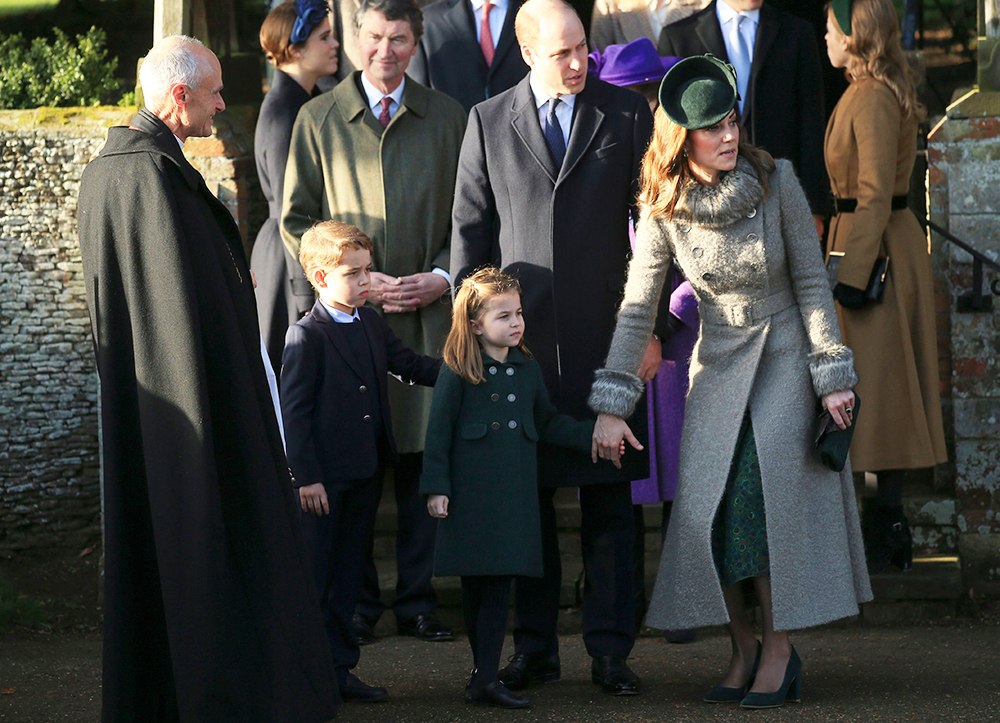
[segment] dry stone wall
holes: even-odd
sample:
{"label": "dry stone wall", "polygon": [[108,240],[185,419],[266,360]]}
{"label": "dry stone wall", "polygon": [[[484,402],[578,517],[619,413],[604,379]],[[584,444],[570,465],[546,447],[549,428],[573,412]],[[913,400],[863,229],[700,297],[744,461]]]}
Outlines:
{"label": "dry stone wall", "polygon": [[[108,126],[128,124],[135,109],[46,109],[0,112],[0,555],[30,549],[81,548],[100,539],[100,504],[97,379],[76,226],[77,193],[83,168],[104,143]],[[187,155],[233,212],[246,239],[254,236],[267,209],[259,193],[252,152],[254,112],[237,108],[218,118],[215,136],[188,144]]]}

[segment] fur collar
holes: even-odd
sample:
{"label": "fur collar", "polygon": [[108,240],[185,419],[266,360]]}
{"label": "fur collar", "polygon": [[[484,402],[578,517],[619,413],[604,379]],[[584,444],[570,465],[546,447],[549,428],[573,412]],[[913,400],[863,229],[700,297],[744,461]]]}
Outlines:
{"label": "fur collar", "polygon": [[725,174],[715,187],[706,186],[695,180],[687,182],[680,192],[680,197],[674,212],[674,220],[712,228],[726,227],[744,218],[758,207],[763,198],[763,188],[752,165],[744,157],[739,157],[735,169]]}

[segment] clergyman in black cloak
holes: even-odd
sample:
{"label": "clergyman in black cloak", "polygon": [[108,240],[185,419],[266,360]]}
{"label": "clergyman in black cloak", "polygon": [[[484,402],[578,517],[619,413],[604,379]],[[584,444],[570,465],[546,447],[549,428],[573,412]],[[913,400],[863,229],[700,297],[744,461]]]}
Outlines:
{"label": "clergyman in black cloak", "polygon": [[210,135],[213,113],[223,110],[221,69],[215,56],[197,41],[174,36],[159,42],[147,56],[141,77],[147,100],[129,127],[111,128],[104,148],[83,172],[78,207],[79,234],[101,385],[106,542],[103,701],[104,722],[319,723],[334,717],[339,699],[311,576],[298,531],[298,510],[264,370],[252,282],[237,227],[226,208],[211,194],[200,174],[185,160],[180,145],[187,137]]}

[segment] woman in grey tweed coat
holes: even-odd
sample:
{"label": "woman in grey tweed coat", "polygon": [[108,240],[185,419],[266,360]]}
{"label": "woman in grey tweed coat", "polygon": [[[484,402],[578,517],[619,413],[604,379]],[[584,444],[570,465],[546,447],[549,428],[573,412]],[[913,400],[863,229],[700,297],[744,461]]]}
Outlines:
{"label": "woman in grey tweed coat", "polygon": [[[673,260],[691,283],[699,299],[702,325],[689,370],[691,382],[681,444],[677,494],[647,621],[653,627],[674,629],[727,623],[734,652],[726,675],[705,699],[714,702],[742,701],[746,707],[767,707],[798,698],[801,667],[785,632],[857,614],[858,604],[871,599],[850,468],[836,474],[823,466],[813,443],[819,399],[844,426],[849,423],[856,377],[851,351],[843,346],[810,210],[791,164],[740,143],[735,111],[735,76],[729,67],[709,55],[677,63],[662,83],[654,137],[642,165],[641,221],[616,330],[604,369],[598,370],[589,403],[598,416],[594,453],[615,460],[620,439],[631,436],[624,422],[643,390],[636,373],[652,324],[667,270]],[[755,481],[762,493],[766,524],[766,575],[751,578],[763,611],[763,647],[759,648],[748,620],[740,582],[723,587],[713,550],[712,525],[725,495],[737,445],[743,440],[747,413],[760,467]]]}

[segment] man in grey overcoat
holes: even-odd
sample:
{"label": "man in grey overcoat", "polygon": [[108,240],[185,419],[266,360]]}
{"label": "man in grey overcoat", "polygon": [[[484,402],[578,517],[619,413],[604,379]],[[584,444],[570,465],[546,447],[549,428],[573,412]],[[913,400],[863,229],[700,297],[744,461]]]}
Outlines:
{"label": "man in grey overcoat", "polygon": [[[560,0],[528,0],[518,13],[515,26],[522,55],[532,71],[517,86],[472,108],[462,149],[453,215],[452,266],[456,284],[499,251],[503,268],[520,279],[528,345],[541,367],[552,401],[560,411],[583,419],[591,415],[585,403],[594,372],[601,365],[613,331],[616,310],[624,284],[629,253],[628,224],[641,160],[652,129],[651,113],[642,96],[587,76],[587,39],[576,11]],[[540,444],[538,460],[544,565],[543,579],[519,578],[515,590],[515,656],[501,678],[512,689],[560,678],[557,626],[561,572],[552,495],[559,486],[580,486],[584,564],[587,578],[583,604],[584,641],[593,660],[593,680],[612,694],[637,694],[640,680],[625,665],[636,635],[631,562],[633,532],[630,481],[648,477],[648,453],[629,450],[620,469],[594,465],[578,455]],[[659,366],[659,342],[651,337],[645,371]],[[630,420],[632,430],[646,431],[645,403]]]}
{"label": "man in grey overcoat", "polygon": [[[467,114],[457,102],[406,77],[405,72],[421,37],[421,12],[412,0],[363,0],[357,16],[357,44],[363,69],[351,74],[332,90],[303,105],[293,129],[284,187],[282,236],[291,254],[297,258],[300,236],[318,221],[333,219],[354,225],[369,235],[375,245],[369,302],[381,310],[395,335],[416,352],[439,357],[450,325],[449,278],[450,213],[458,156]],[[432,393],[388,378],[394,433],[399,454],[393,476],[398,519],[397,544],[397,589],[393,608],[400,631],[425,640],[451,639],[451,634],[435,619],[436,597],[431,583],[435,524],[418,492],[423,440]],[[383,611],[374,563],[369,561],[354,623],[361,642],[371,642],[373,626]]]}

